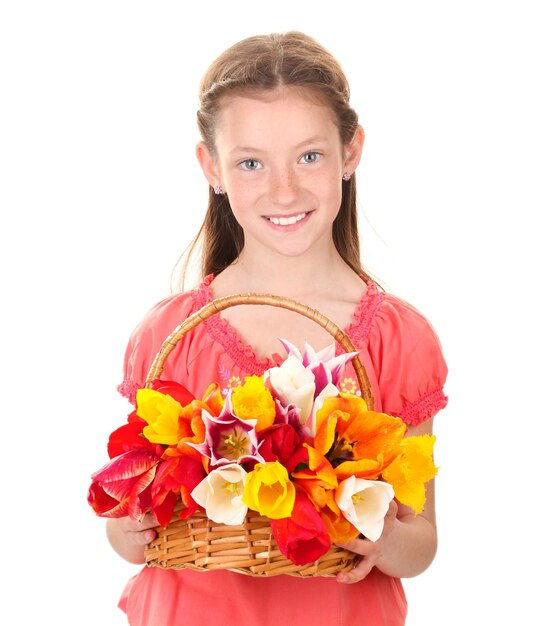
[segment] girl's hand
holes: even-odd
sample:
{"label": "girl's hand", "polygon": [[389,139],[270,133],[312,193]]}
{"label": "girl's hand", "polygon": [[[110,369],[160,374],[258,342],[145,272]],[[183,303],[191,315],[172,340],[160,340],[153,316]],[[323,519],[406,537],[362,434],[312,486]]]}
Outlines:
{"label": "girl's hand", "polygon": [[381,537],[375,542],[365,539],[357,538],[343,544],[337,544],[342,547],[362,556],[357,565],[350,572],[339,572],[336,577],[336,580],[341,583],[352,584],[360,581],[366,577],[379,560],[383,552],[383,546],[390,535],[396,522],[396,516],[398,509],[398,504],[392,499],[384,521],[384,527]]}
{"label": "girl's hand", "polygon": [[136,521],[128,517],[116,518],[109,519],[107,523],[107,533],[110,543],[117,553],[125,559],[133,563],[144,563],[144,547],[156,537],[156,533],[153,529],[158,526],[157,520],[150,514],[146,514],[142,522]]}

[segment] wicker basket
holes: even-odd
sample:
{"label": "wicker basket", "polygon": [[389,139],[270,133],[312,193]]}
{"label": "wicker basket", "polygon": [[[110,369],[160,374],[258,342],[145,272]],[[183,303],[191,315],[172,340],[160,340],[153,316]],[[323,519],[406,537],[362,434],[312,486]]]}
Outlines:
{"label": "wicker basket", "polygon": [[[273,536],[269,519],[250,510],[243,524],[238,526],[218,524],[209,519],[202,513],[197,513],[188,519],[180,520],[177,506],[173,518],[167,528],[156,527],[157,537],[146,547],[145,554],[147,565],[170,569],[188,568],[201,571],[219,569],[226,569],[253,576],[262,577],[286,574],[302,577],[321,576],[332,576],[339,572],[352,569],[356,557],[354,553],[334,545],[319,560],[305,566],[295,565],[281,554]],[[354,352],[355,348],[346,334],[332,322],[316,310],[300,303],[283,297],[261,294],[240,294],[214,300],[184,321],[163,343],[148,373],[146,387],[150,386],[152,381],[160,378],[166,359],[182,337],[209,317],[229,307],[245,304],[274,306],[294,311],[318,323],[337,341],[346,352]],[[356,356],[352,361],[362,395],[370,408],[374,409],[370,385],[364,366]]]}

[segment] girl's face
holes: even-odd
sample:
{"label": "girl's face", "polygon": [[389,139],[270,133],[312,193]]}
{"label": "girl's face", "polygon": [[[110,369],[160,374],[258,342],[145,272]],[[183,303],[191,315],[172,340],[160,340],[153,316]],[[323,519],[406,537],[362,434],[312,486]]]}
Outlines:
{"label": "girl's face", "polygon": [[332,239],[332,225],[341,204],[342,188],[342,176],[345,171],[353,172],[358,162],[362,147],[343,146],[331,109],[300,89],[291,87],[263,93],[258,97],[240,95],[228,97],[223,104],[216,128],[216,153],[215,157],[198,152],[202,167],[209,160],[204,169],[211,185],[220,184],[228,195],[235,218],[244,230],[246,251],[252,247],[259,252],[267,249],[289,256],[298,256],[310,251],[324,252],[334,245]]}

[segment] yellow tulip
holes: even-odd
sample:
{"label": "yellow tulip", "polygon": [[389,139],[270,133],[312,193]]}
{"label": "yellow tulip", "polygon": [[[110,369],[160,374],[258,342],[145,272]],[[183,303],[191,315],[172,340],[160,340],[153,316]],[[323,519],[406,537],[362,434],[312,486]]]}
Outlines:
{"label": "yellow tulip", "polygon": [[396,499],[402,503],[414,509],[417,514],[423,510],[426,500],[425,484],[435,477],[438,468],[433,463],[433,448],[436,438],[432,435],[424,435],[404,438],[400,445],[402,453],[382,472],[382,477],[393,486]]}
{"label": "yellow tulip", "polygon": [[146,421],[148,425],[143,430],[143,434],[151,443],[155,443],[167,445],[173,445],[178,443],[178,429],[179,417],[183,411],[181,404],[170,396],[148,388],[138,389],[136,397],[137,415]]}
{"label": "yellow tulip", "polygon": [[286,468],[278,461],[273,462],[257,463],[253,471],[248,474],[244,490],[243,501],[247,506],[272,519],[281,519],[291,516],[295,500],[295,486],[290,480]]}

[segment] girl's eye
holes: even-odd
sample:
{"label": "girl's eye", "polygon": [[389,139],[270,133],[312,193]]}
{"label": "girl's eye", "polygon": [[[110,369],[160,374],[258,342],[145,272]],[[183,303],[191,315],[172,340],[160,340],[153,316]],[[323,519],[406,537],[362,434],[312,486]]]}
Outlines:
{"label": "girl's eye", "polygon": [[317,152],[308,152],[303,155],[300,162],[308,164],[316,163],[319,159],[321,155]]}
{"label": "girl's eye", "polygon": [[261,169],[262,166],[257,160],[253,159],[245,159],[247,160],[243,161],[239,164],[239,167],[245,170],[251,171],[255,171],[256,170]]}

